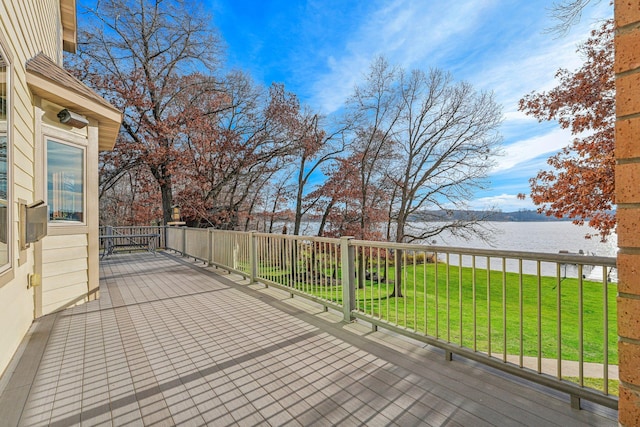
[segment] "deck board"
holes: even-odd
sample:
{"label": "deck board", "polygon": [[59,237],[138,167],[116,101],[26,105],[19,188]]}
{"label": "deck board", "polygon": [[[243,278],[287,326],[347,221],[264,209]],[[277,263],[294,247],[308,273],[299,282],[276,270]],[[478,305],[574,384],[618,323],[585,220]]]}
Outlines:
{"label": "deck board", "polygon": [[117,254],[102,261],[100,299],[37,320],[26,339],[25,350],[0,381],[0,415],[12,425],[121,425],[127,423],[145,425],[360,425],[510,425],[617,426],[617,412],[606,408],[579,411],[571,409],[568,397],[458,357],[446,362],[442,351],[410,343],[404,339],[355,324],[347,325],[317,307],[270,288],[248,284],[240,278],[169,254]]}

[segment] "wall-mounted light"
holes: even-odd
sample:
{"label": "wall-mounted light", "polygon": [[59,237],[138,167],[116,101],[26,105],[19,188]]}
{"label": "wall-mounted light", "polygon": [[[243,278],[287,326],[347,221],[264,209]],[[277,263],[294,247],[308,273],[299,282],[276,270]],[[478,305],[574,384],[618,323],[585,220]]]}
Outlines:
{"label": "wall-mounted light", "polygon": [[180,211],[180,207],[177,205],[173,205],[171,208],[171,219],[172,221],[167,223],[167,225],[174,226],[179,226],[187,224],[183,221],[180,221],[181,215]]}
{"label": "wall-mounted light", "polygon": [[67,109],[62,109],[57,115],[61,123],[71,126],[75,128],[83,128],[89,124],[88,120],[83,116],[77,113],[70,111]]}
{"label": "wall-mounted light", "polygon": [[175,221],[180,221],[180,207],[176,205],[172,206],[172,221],[177,222]]}

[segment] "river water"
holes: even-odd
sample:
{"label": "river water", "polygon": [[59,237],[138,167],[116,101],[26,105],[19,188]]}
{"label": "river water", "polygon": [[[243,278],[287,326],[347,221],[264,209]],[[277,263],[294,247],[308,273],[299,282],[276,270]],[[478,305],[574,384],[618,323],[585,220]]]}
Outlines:
{"label": "river water", "polygon": [[[615,257],[617,252],[617,238],[615,234],[609,237],[607,242],[601,242],[598,236],[586,240],[585,235],[590,234],[595,234],[595,230],[587,226],[581,226],[575,225],[569,221],[548,221],[546,222],[487,222],[483,225],[490,236],[490,240],[486,241],[477,237],[471,237],[467,239],[455,236],[445,232],[422,243],[427,245],[499,250],[506,251],[532,252],[556,254],[560,252],[565,252],[603,257]],[[589,266],[584,266],[583,275],[590,280],[602,280],[602,267],[593,268]],[[541,266],[541,272],[543,276],[556,276],[556,264],[544,262]],[[578,271],[576,266],[562,264],[562,277],[578,277]],[[316,235],[318,224],[312,222],[304,225],[302,234],[309,235]],[[532,261],[524,261],[523,272],[527,274],[535,274],[538,266]],[[508,258],[506,267],[508,272],[517,272],[519,268],[517,260]],[[490,263],[492,270],[502,270],[501,258],[491,258]],[[475,257],[476,268],[486,268],[486,257]],[[462,266],[471,266],[474,261],[471,256],[464,256],[462,260]],[[615,269],[609,272],[609,281],[617,282],[617,275]],[[450,264],[457,265],[460,259],[456,256],[451,256],[449,260]],[[411,223],[412,228],[420,229],[420,223]],[[440,261],[445,261],[447,255],[439,254]],[[431,223],[429,228],[434,228]]]}
{"label": "river water", "polygon": [[[485,241],[479,238],[473,238],[465,239],[445,233],[431,239],[428,243],[439,246],[445,246],[513,251],[536,252],[556,254],[560,252],[579,253],[604,257],[615,257],[617,252],[617,235],[610,236],[607,242],[601,242],[599,237],[585,238],[586,233],[595,233],[590,227],[574,225],[570,222],[487,222],[486,229],[490,232],[491,240]],[[602,267],[585,266],[582,273],[587,280],[602,281]],[[562,277],[578,277],[578,266],[561,264],[561,273]],[[542,263],[540,273],[544,276],[556,276],[556,266],[552,263]],[[523,272],[527,274],[535,274],[537,267],[534,261],[524,261]],[[516,260],[509,259],[506,266],[508,272],[517,272],[519,267]],[[491,270],[501,270],[501,260],[497,258],[491,258]],[[617,282],[617,271],[608,269],[608,281]],[[484,257],[476,257],[476,264],[477,268],[486,268],[486,262]],[[472,257],[463,257],[462,266],[472,266]],[[458,257],[451,257],[450,264],[457,265]]]}
{"label": "river water", "polygon": [[551,222],[486,222],[486,228],[490,231],[492,239],[489,243],[478,238],[471,238],[467,240],[446,233],[430,239],[430,243],[437,245],[489,249],[508,250],[532,252],[557,253],[561,251],[566,251],[577,254],[581,249],[585,254],[592,255],[615,257],[617,250],[617,235],[610,236],[607,242],[601,242],[598,236],[585,240],[586,233],[594,233],[593,229],[586,226],[579,226],[567,221]]}

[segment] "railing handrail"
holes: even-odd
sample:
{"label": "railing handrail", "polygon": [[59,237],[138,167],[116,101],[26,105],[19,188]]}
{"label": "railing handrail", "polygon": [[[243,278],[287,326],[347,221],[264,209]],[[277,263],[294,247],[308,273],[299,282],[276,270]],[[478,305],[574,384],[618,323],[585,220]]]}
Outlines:
{"label": "railing handrail", "polygon": [[[597,265],[615,268],[617,264],[617,257],[611,257],[585,254],[540,252],[532,251],[519,251],[434,245],[419,243],[400,243],[352,239],[349,245],[372,247],[383,247],[387,249],[393,249],[427,251],[439,253],[460,254],[464,256],[487,256],[493,258],[517,258],[525,260],[569,264]],[[239,235],[253,235],[259,237],[272,237],[287,240],[300,240],[325,243],[339,243],[341,239],[327,237],[269,233],[249,231],[220,230],[213,228],[174,227],[174,229],[183,229],[194,231],[206,232],[210,230],[218,234]],[[132,229],[164,229],[168,226],[113,226],[113,231],[120,231]],[[120,234],[119,236],[127,236],[130,234]]]}
{"label": "railing handrail", "polygon": [[488,256],[494,258],[517,258],[525,260],[548,262],[555,262],[562,261],[563,264],[605,265],[609,267],[616,267],[617,257],[609,257],[563,253],[553,253],[503,250],[497,249],[470,248],[462,247],[437,246],[425,244],[380,242],[361,240],[353,240],[351,244],[359,246],[365,246],[382,247],[390,249],[415,250],[426,250],[431,252],[457,254],[472,256]]}

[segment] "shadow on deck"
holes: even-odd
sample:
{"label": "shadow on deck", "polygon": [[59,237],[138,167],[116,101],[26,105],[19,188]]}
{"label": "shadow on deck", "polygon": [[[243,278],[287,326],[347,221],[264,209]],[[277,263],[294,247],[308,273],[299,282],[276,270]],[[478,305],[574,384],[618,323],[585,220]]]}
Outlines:
{"label": "shadow on deck", "polygon": [[147,253],[113,256],[101,262],[101,299],[37,319],[0,382],[0,418],[2,425],[311,425],[536,425],[582,426],[587,425],[617,425],[617,412],[585,402],[583,411],[571,409],[568,396],[459,358],[446,362],[442,351],[418,345],[362,325],[340,323],[340,316],[271,288],[248,284],[242,278],[164,253],[156,256]]}

